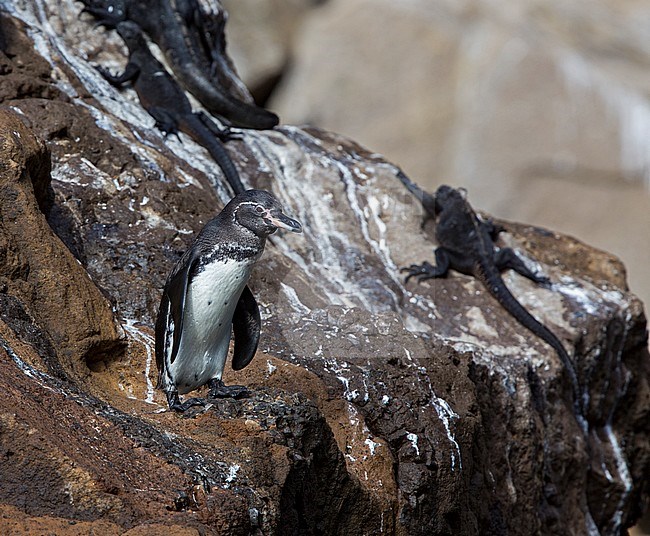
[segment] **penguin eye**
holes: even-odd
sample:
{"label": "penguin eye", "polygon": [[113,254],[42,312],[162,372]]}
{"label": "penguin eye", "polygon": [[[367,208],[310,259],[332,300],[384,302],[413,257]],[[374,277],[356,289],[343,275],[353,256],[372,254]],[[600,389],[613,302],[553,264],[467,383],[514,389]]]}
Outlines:
{"label": "penguin eye", "polygon": [[258,205],[257,207],[256,205],[255,211],[260,214],[265,211],[264,210],[263,207],[262,207]]}

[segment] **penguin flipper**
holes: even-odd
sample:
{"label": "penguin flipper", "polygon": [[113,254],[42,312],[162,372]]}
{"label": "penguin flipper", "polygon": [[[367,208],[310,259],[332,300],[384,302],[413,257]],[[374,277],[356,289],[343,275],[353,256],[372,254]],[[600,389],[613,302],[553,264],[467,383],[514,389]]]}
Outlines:
{"label": "penguin flipper", "polygon": [[233,370],[240,370],[247,366],[254,356],[259,342],[261,325],[261,317],[257,303],[250,289],[247,285],[242,292],[236,307],[233,317],[234,349],[232,364]]}
{"label": "penguin flipper", "polygon": [[167,298],[169,303],[169,312],[168,314],[173,322],[173,342],[169,362],[174,363],[180,346],[183,325],[185,304],[188,289],[193,270],[199,258],[199,254],[195,254],[186,260],[176,272],[172,274],[165,287],[164,294]]}
{"label": "penguin flipper", "polygon": [[162,390],[165,386],[164,380],[165,362],[164,358],[166,350],[165,346],[166,342],[166,335],[169,318],[169,300],[165,292],[163,292],[155,326],[155,351],[156,363],[158,371],[158,377],[157,388]]}

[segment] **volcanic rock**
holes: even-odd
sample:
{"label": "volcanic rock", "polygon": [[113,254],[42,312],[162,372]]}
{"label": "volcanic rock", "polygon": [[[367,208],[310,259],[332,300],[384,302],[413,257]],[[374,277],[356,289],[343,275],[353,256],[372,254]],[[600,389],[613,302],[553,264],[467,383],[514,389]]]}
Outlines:
{"label": "volcanic rock", "polygon": [[[163,394],[154,390],[153,325],[165,277],[200,228],[224,206],[229,196],[219,169],[202,148],[181,134],[180,140],[161,135],[128,90],[120,94],[104,82],[90,64],[95,61],[124,62],[117,37],[98,29],[73,4],[43,3],[41,9],[13,6],[1,24],[21,36],[13,40],[11,64],[38,62],[32,42],[51,67],[50,78],[34,74],[35,96],[10,91],[2,117],[4,137],[4,154],[23,155],[12,168],[3,160],[2,175],[3,286],[0,302],[0,430],[0,499],[3,531],[125,534],[398,534],[618,534],[638,518],[648,494],[650,395],[646,324],[641,302],[627,290],[624,266],[615,258],[569,237],[508,221],[499,245],[511,247],[553,282],[545,289],[509,272],[503,277],[518,299],[559,337],[573,358],[583,391],[584,420],[574,415],[570,384],[554,351],[522,329],[474,279],[456,273],[444,280],[405,284],[399,267],[432,258],[435,243],[430,226],[422,227],[421,204],[404,189],[395,166],[342,136],[319,130],[285,126],[266,132],[248,131],[226,145],[247,186],[270,189],[303,225],[304,235],[273,235],[250,283],[260,305],[264,324],[260,348],[251,365],[238,373],[228,370],[224,381],[250,386],[253,396],[239,401],[221,400],[183,415],[167,412]],[[60,310],[61,289],[76,289],[76,302]],[[18,86],[13,69],[3,78]]]}
{"label": "volcanic rock", "polygon": [[83,375],[90,363],[103,359],[107,355],[119,355],[122,344],[120,328],[115,324],[110,304],[91,280],[88,274],[52,230],[40,208],[49,205],[50,169],[50,154],[43,142],[35,138],[30,129],[25,126],[16,113],[5,108],[0,110],[0,259],[0,283],[7,294],[19,300],[28,314],[35,318],[52,340],[62,366],[78,375]]}

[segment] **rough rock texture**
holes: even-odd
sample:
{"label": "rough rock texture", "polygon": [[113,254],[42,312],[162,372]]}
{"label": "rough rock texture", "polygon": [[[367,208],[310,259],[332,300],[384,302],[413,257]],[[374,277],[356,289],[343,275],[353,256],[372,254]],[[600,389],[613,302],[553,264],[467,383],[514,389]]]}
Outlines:
{"label": "rough rock texture", "polygon": [[15,113],[6,109],[0,109],[0,233],[0,283],[7,294],[20,300],[29,314],[35,318],[51,338],[58,352],[60,364],[67,370],[83,376],[89,364],[109,356],[119,355],[121,330],[114,322],[110,304],[90,279],[87,273],[49,226],[41,209],[50,205],[50,154],[42,141],[37,140]]}
{"label": "rough rock texture", "polygon": [[[306,14],[292,44],[292,63],[269,104],[291,124],[307,123],[345,134],[401,165],[412,178],[432,189],[442,183],[466,186],[484,209],[503,218],[528,221],[580,237],[622,257],[630,272],[630,285],[646,302],[650,300],[650,284],[646,268],[650,263],[650,246],[643,233],[629,231],[650,228],[650,153],[647,142],[650,131],[650,38],[650,3],[638,1],[596,0],[589,2],[566,2],[562,0],[522,0],[514,3],[489,0],[332,0]],[[238,34],[232,34],[231,47],[237,48]]]}
{"label": "rough rock texture", "polygon": [[[405,286],[398,267],[432,258],[432,229],[421,227],[421,208],[396,178],[396,167],[351,141],[325,131],[284,126],[269,132],[242,132],[242,139],[227,145],[247,185],[271,189],[304,226],[303,236],[274,236],[251,281],[265,320],[259,353],[249,367],[224,379],[252,387],[253,397],[240,401],[224,400],[183,417],[166,411],[163,397],[153,389],[152,327],[164,278],[199,229],[227,201],[219,170],[201,148],[185,137],[164,139],[128,91],[119,94],[100,79],[90,62],[123,63],[120,41],[77,14],[79,6],[71,2],[40,4],[35,8],[2,3],[1,34],[12,38],[4,64],[2,131],[21,128],[24,120],[51,152],[51,198],[41,194],[48,179],[25,159],[19,183],[24,207],[42,205],[53,236],[24,234],[17,253],[30,256],[60,239],[79,263],[52,266],[63,287],[44,285],[42,301],[55,303],[59,292],[86,284],[88,293],[103,293],[115,309],[103,327],[125,332],[127,350],[104,352],[99,360],[70,366],[56,328],[62,313],[37,311],[16,283],[8,282],[0,294],[0,424],[0,531],[11,533],[242,534],[618,534],[635,521],[648,495],[650,400],[646,323],[640,301],[627,291],[624,267],[617,259],[570,238],[509,222],[502,241],[536,264],[554,283],[548,290],[510,273],[505,280],[519,299],[558,335],[573,357],[584,392],[585,424],[573,416],[569,383],[553,350],[521,329],[473,279],[458,274],[440,281]],[[19,138],[4,135],[6,152],[24,154],[41,146],[27,132]],[[4,211],[8,199],[2,189],[0,227],[13,230],[17,223]],[[97,299],[79,309],[90,317],[102,301]],[[11,180],[2,167],[1,185]],[[41,176],[32,191],[26,183]],[[0,257],[3,275],[10,263]]]}

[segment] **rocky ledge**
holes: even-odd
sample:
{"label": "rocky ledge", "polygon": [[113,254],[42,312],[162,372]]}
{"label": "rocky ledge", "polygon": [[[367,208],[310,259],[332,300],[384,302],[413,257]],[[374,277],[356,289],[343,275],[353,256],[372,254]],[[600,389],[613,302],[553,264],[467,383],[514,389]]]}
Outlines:
{"label": "rocky ledge", "polygon": [[2,1],[0,158],[0,384],[5,396],[0,399],[0,532],[15,534],[279,534],[620,534],[638,518],[648,497],[650,401],[646,323],[641,303],[628,290],[620,261],[566,236],[509,222],[501,239],[552,280],[551,288],[541,288],[509,272],[504,279],[519,300],[558,335],[573,358],[584,394],[585,423],[573,415],[569,382],[554,351],[519,327],[474,279],[456,273],[444,280],[405,285],[398,267],[432,258],[433,234],[422,222],[420,205],[399,182],[397,168],[347,139],[321,130],[283,126],[267,132],[247,132],[227,146],[247,186],[270,189],[304,225],[303,237],[275,236],[253,274],[252,287],[260,302],[264,321],[260,351],[249,367],[224,379],[252,387],[252,398],[221,402],[184,416],[166,412],[163,398],[154,388],[152,329],[164,277],[197,232],[228,200],[221,175],[203,149],[184,137],[164,139],[129,91],[118,93],[100,78],[90,63],[124,64],[118,37],[95,28],[74,3],[37,2],[32,7]]}

